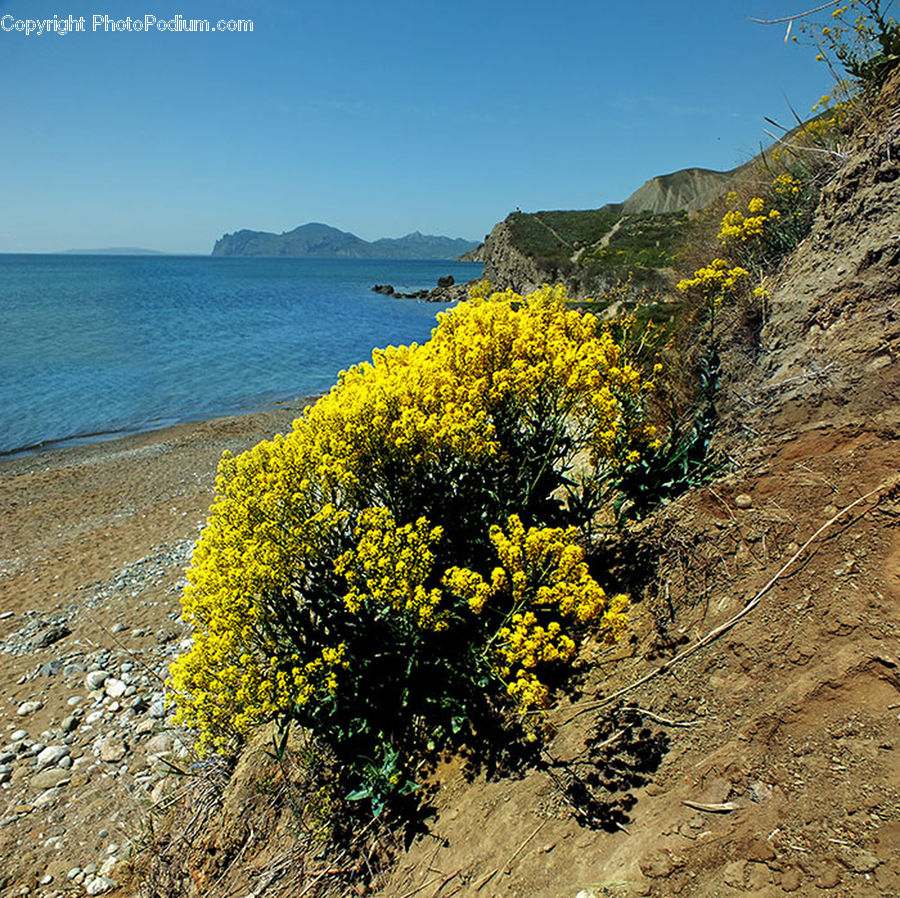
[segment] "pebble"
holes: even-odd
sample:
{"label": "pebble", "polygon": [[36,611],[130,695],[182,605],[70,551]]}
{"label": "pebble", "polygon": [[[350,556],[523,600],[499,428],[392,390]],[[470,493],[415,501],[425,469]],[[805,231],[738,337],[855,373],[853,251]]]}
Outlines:
{"label": "pebble", "polygon": [[99,749],[99,756],[102,761],[112,763],[122,760],[125,756],[127,752],[126,746],[122,740],[117,738],[108,738],[101,743]]}
{"label": "pebble", "polygon": [[32,700],[24,702],[17,708],[17,716],[27,716],[34,713],[44,707],[42,700]]}
{"label": "pebble", "polygon": [[48,746],[41,751],[37,756],[36,770],[39,771],[45,768],[58,765],[61,760],[69,755],[69,748],[62,746]]}
{"label": "pebble", "polygon": [[64,719],[61,725],[62,730],[66,735],[71,733],[78,727],[78,719],[75,715],[71,715]]}
{"label": "pebble", "polygon": [[85,879],[84,888],[88,895],[99,895],[109,891],[117,887],[117,882],[109,877],[93,875]]}
{"label": "pebble", "polygon": [[753,503],[752,497],[748,494],[742,493],[736,496],[734,500],[736,506],[743,509],[750,508]]}
{"label": "pebble", "polygon": [[30,788],[34,791],[41,791],[53,789],[70,781],[71,777],[71,771],[57,767],[53,767],[39,772],[33,775],[29,782]]}
{"label": "pebble", "polygon": [[13,743],[21,742],[23,740],[27,738],[28,734],[26,730],[22,729],[17,729],[19,730],[14,731],[10,737],[10,741]]}
{"label": "pebble", "polygon": [[109,676],[109,675],[105,670],[99,669],[88,673],[85,678],[85,686],[90,692],[102,688]]}
{"label": "pebble", "polygon": [[122,697],[127,689],[127,684],[120,679],[114,678],[110,678],[105,681],[104,688],[107,696],[114,699]]}

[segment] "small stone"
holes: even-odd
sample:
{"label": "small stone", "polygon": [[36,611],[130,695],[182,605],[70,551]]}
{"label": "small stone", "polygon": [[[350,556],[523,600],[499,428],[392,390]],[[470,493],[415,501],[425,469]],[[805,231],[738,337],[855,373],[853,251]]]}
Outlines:
{"label": "small stone", "polygon": [[78,726],[78,719],[75,715],[71,715],[64,719],[61,725],[62,733],[68,734],[72,733]]}
{"label": "small stone", "polygon": [[10,781],[12,776],[12,767],[9,765],[2,765],[0,768],[0,784],[2,784]]}
{"label": "small stone", "polygon": [[173,733],[165,732],[152,737],[148,742],[146,746],[146,750],[148,754],[166,754],[173,750],[175,738]]}
{"label": "small stone", "polygon": [[108,678],[105,682],[104,687],[106,694],[111,698],[116,699],[123,696],[127,688],[127,684],[121,680],[116,678]]}
{"label": "small stone", "polygon": [[874,855],[870,852],[863,850],[856,850],[849,852],[845,862],[852,872],[862,874],[871,873],[880,865],[881,861]]}
{"label": "small stone", "polygon": [[54,878],[53,876],[48,874],[42,877],[39,881],[39,885],[48,885],[52,883]]}
{"label": "small stone", "polygon": [[28,737],[27,731],[23,729],[19,729],[14,731],[10,737],[10,742],[15,743],[21,742]]}
{"label": "small stone", "polygon": [[82,696],[75,695],[68,699],[67,703],[70,707],[74,707],[80,704],[83,700]]}
{"label": "small stone", "polygon": [[66,875],[68,880],[74,880],[82,871],[79,866],[75,866],[68,871]]}
{"label": "small stone", "polygon": [[17,752],[13,749],[8,749],[0,752],[0,765],[7,764],[15,760],[17,756]]}
{"label": "small stone", "polygon": [[54,767],[38,772],[32,776],[29,782],[29,787],[34,791],[42,791],[55,788],[69,782],[71,778],[70,771],[58,767]]}
{"label": "small stone", "polygon": [[123,623],[117,623],[112,626],[111,631],[112,633],[117,634],[125,631],[126,627]]}
{"label": "small stone", "polygon": [[802,875],[799,870],[795,868],[791,868],[784,873],[781,880],[781,890],[787,892],[794,892],[799,890],[803,881]]}
{"label": "small stone", "polygon": [[166,713],[164,701],[160,699],[151,703],[149,710],[149,714],[152,718],[159,719],[163,719]]}
{"label": "small stone", "polygon": [[723,877],[725,884],[733,888],[743,890],[744,884],[745,873],[747,865],[746,861],[741,860],[739,861],[733,861],[727,864],[724,870]]}
{"label": "small stone", "polygon": [[95,875],[87,878],[84,883],[84,888],[88,895],[100,895],[111,890],[117,886],[117,882],[109,877]]}
{"label": "small stone", "polygon": [[39,771],[45,768],[58,765],[61,759],[69,755],[69,748],[62,746],[48,746],[41,751],[37,756],[36,770]]}
{"label": "small stone", "polygon": [[125,744],[121,739],[113,737],[105,740],[101,743],[99,750],[100,759],[105,762],[112,763],[118,762],[124,758],[127,752]]}
{"label": "small stone", "polygon": [[27,716],[34,713],[43,707],[43,702],[40,700],[33,700],[24,702],[17,708],[17,716]]}
{"label": "small stone", "polygon": [[90,672],[86,675],[85,682],[85,687],[90,691],[94,691],[102,688],[109,676],[109,675],[106,671],[98,669]]}
{"label": "small stone", "polygon": [[129,706],[132,711],[136,714],[142,713],[149,708],[149,704],[146,699],[140,696],[136,696],[131,702]]}
{"label": "small stone", "polygon": [[841,876],[839,868],[831,864],[823,870],[815,880],[815,885],[821,889],[829,889],[837,887],[841,881]]}
{"label": "small stone", "polygon": [[752,861],[762,862],[766,862],[775,858],[775,853],[771,845],[766,840],[756,837],[750,840],[747,851],[747,858]]}
{"label": "small stone", "polygon": [[743,509],[750,508],[753,503],[752,497],[748,494],[742,493],[735,496],[734,502],[737,507]]}
{"label": "small stone", "polygon": [[663,878],[670,875],[676,868],[671,856],[668,852],[662,851],[655,851],[640,861],[639,864],[641,871],[649,878]]}

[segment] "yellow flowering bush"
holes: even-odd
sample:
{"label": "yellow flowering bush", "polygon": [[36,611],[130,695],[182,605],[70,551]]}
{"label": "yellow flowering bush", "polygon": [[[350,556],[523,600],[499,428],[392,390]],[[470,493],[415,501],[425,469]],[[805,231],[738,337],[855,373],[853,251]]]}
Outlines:
{"label": "yellow flowering bush", "polygon": [[[716,309],[723,303],[751,294],[762,301],[770,295],[761,282],[783,256],[803,238],[809,229],[816,191],[811,183],[783,170],[771,180],[760,193],[742,201],[736,191],[730,191],[725,198],[726,210],[720,222],[717,236],[723,255],[702,266],[675,285],[681,293],[699,298],[707,309],[710,321],[714,322]],[[758,284],[751,289],[754,279]]]}
{"label": "yellow flowering bush", "polygon": [[600,499],[599,481],[627,475],[659,442],[645,407],[653,386],[595,317],[568,309],[565,289],[546,286],[527,296],[482,286],[455,309],[441,314],[429,342],[373,351],[372,360],[342,372],[335,387],[295,421],[292,431],[220,463],[215,502],[194,554],[183,599],[184,617],[194,628],[194,647],[174,663],[170,680],[180,722],[198,728],[200,748],[222,750],[270,717],[296,721],[325,738],[358,776],[375,776],[381,789],[408,784],[423,744],[443,744],[477,728],[494,707],[528,712],[546,706],[552,686],[574,659],[575,637],[592,626],[613,639],[622,626],[623,598],[609,599],[588,572],[575,525],[587,525]]}

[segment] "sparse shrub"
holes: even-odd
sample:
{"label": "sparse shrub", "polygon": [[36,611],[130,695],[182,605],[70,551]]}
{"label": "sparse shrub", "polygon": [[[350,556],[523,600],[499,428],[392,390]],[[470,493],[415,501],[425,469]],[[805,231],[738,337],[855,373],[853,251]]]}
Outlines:
{"label": "sparse shrub", "polygon": [[[194,555],[183,600],[185,619],[195,627],[194,648],[174,664],[171,682],[182,722],[198,729],[200,748],[226,750],[266,719],[294,720],[331,745],[355,776],[355,797],[369,799],[376,810],[410,792],[423,751],[464,741],[498,713],[518,715],[534,739],[553,687],[571,666],[577,638],[589,629],[615,640],[623,625],[624,597],[607,595],[589,574],[577,526],[587,526],[610,479],[624,478],[659,441],[645,409],[653,385],[592,315],[567,310],[565,289],[546,287],[526,297],[481,286],[455,310],[442,314],[428,343],[374,351],[373,360],[342,373],[336,386],[294,423],[294,430],[236,457],[223,456],[217,480],[217,498]],[[591,459],[576,474],[575,457]]]}
{"label": "sparse shrub", "polygon": [[893,3],[880,0],[849,0],[844,3],[835,3],[828,24],[805,22],[800,26],[812,39],[819,51],[816,58],[821,61],[830,63],[831,57],[858,83],[864,92],[872,93],[880,88],[893,68],[900,62],[900,25],[887,13]]}

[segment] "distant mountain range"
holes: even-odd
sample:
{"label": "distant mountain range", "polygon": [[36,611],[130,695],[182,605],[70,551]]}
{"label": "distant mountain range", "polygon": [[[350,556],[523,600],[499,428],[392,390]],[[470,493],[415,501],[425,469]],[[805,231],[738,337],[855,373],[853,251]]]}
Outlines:
{"label": "distant mountain range", "polygon": [[108,248],[86,249],[72,249],[64,251],[65,254],[90,255],[152,255],[165,254],[157,250],[132,247],[110,247]]}
{"label": "distant mountain range", "polygon": [[309,223],[280,234],[248,230],[242,230],[226,234],[216,242],[212,252],[213,256],[275,256],[323,258],[409,259],[455,259],[479,245],[476,241],[422,234],[417,231],[400,238],[383,238],[369,242],[355,235],[321,223]]}

